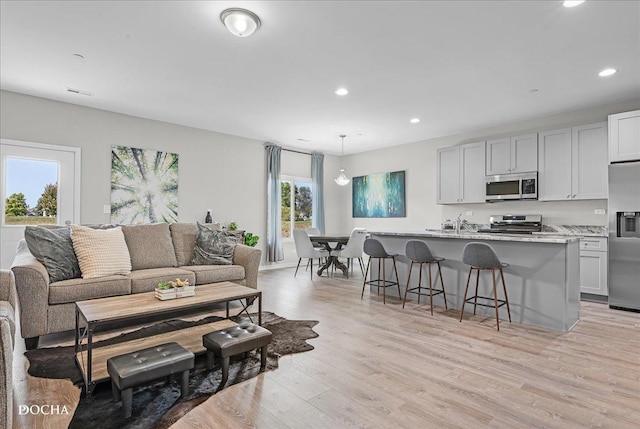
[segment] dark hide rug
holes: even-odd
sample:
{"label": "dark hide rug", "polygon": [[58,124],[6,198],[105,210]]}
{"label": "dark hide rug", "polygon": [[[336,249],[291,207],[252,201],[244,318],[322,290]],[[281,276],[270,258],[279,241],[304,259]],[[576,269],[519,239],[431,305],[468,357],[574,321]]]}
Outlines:
{"label": "dark hide rug", "polygon": [[[213,371],[206,370],[206,354],[197,355],[195,366],[190,375],[189,394],[184,399],[180,399],[179,377],[174,378],[171,383],[161,380],[134,389],[132,418],[123,419],[121,402],[114,402],[112,398],[111,384],[108,380],[97,385],[89,398],[83,392],[69,428],[79,428],[106,429],[111,428],[144,429],[166,429],[192,409],[214,394],[221,379],[220,363],[217,358]],[[318,322],[305,320],[289,320],[268,312],[263,312],[263,326],[272,332],[273,338],[268,350],[267,370],[272,370],[278,367],[278,358],[283,355],[308,351],[314,348],[305,341],[318,336],[312,329]],[[30,375],[43,378],[69,379],[76,385],[82,385],[82,377],[74,359],[74,346],[34,349],[25,353],[30,365],[28,371]],[[169,320],[93,344],[95,348],[206,323],[211,323],[222,318],[212,316],[198,321]],[[226,387],[254,377],[259,374],[260,364],[260,353],[253,350],[248,357],[240,355],[232,358]],[[236,323],[246,318],[235,318]],[[254,322],[256,317],[252,314]]]}

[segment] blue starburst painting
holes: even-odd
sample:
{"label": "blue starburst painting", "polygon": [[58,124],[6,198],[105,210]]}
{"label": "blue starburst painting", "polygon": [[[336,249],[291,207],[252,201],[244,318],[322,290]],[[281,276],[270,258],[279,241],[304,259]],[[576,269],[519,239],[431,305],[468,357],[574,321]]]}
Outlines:
{"label": "blue starburst painting", "polygon": [[378,218],[406,217],[405,190],[405,171],[379,173],[356,177],[353,178],[352,195],[353,206],[352,211],[352,217]]}

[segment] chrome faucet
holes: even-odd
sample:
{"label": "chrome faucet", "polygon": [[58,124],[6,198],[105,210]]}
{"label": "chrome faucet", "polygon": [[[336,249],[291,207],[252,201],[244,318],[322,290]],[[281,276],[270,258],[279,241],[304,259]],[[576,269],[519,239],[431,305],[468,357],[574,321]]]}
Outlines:
{"label": "chrome faucet", "polygon": [[460,234],[461,230],[462,218],[461,220],[462,213],[459,213],[459,214],[455,221],[455,228],[456,234]]}

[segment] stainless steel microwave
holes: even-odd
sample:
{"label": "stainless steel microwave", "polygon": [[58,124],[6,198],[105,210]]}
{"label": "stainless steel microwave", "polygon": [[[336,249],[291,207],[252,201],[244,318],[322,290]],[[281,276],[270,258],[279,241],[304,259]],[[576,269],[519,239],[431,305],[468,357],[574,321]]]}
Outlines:
{"label": "stainless steel microwave", "polygon": [[486,191],[485,196],[487,202],[503,201],[508,200],[538,200],[538,193],[537,172],[528,172],[530,173],[513,174],[509,174],[490,176],[485,176],[485,185]]}

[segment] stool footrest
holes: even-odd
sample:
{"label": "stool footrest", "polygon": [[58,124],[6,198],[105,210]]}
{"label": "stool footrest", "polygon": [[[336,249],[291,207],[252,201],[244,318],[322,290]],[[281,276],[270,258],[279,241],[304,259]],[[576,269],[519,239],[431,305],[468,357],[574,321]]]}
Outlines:
{"label": "stool footrest", "polygon": [[[494,299],[493,297],[488,297],[477,295],[478,296],[473,296],[465,300],[465,303],[468,303],[480,306],[495,308],[494,302]],[[491,301],[491,304],[486,304],[473,302],[476,298],[485,299]],[[495,300],[498,304],[497,307],[501,307],[507,303],[506,301],[501,299],[499,299]]]}
{"label": "stool footrest", "polygon": [[[418,295],[422,295],[427,296],[431,295],[429,293],[421,292],[414,292],[414,290],[423,289],[427,290],[428,288],[423,287],[419,288],[418,287],[414,287],[407,290],[407,293],[412,293]],[[442,289],[432,289],[433,293],[432,294],[433,296],[445,293]]]}
{"label": "stool footrest", "polygon": [[397,282],[393,281],[387,281],[383,282],[383,280],[379,279],[375,279],[377,280],[373,280],[367,281],[364,283],[375,287],[382,287],[397,286],[398,284]]}

